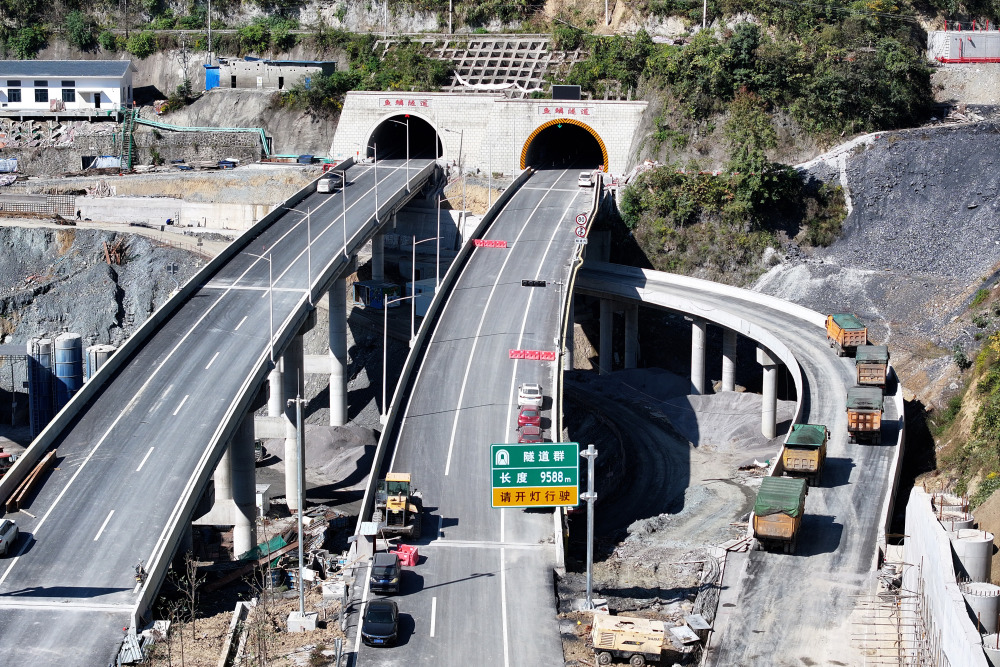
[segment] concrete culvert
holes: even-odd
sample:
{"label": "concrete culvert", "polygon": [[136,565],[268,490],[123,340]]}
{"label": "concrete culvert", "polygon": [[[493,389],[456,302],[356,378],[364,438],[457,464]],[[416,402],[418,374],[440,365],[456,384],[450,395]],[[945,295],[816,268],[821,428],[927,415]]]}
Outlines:
{"label": "concrete culvert", "polygon": [[437,159],[442,153],[440,138],[435,130],[427,121],[412,115],[400,114],[385,119],[376,128],[369,139],[366,153],[367,157],[374,157],[377,149],[378,159],[407,159],[407,139],[409,143],[409,159]]}
{"label": "concrete culvert", "polygon": [[575,123],[568,121],[555,121],[537,130],[528,140],[522,154],[522,167],[533,167],[538,169],[559,168],[592,169],[602,164],[606,164],[606,152],[597,136],[588,128],[581,124]]}

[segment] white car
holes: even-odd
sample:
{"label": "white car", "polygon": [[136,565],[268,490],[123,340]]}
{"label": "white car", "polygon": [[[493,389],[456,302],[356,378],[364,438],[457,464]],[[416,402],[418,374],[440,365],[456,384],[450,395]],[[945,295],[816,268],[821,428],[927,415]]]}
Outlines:
{"label": "white car", "polygon": [[536,383],[524,383],[520,385],[518,395],[518,406],[524,406],[528,405],[530,406],[541,407],[543,402],[543,395],[541,386]]}
{"label": "white car", "polygon": [[13,521],[4,519],[0,521],[0,555],[8,556],[15,546],[19,533],[18,527]]}
{"label": "white car", "polygon": [[318,180],[316,190],[319,193],[331,193],[336,192],[341,181],[340,176],[326,175]]}
{"label": "white car", "polygon": [[578,179],[578,186],[583,187],[590,187],[594,185],[595,180],[595,176],[593,172],[585,171],[580,173]]}

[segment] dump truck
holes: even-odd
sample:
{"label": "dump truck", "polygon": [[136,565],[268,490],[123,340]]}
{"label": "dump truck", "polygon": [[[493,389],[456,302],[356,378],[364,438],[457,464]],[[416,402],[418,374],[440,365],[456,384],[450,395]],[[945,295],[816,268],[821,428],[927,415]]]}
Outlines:
{"label": "dump truck", "polygon": [[831,347],[835,349],[838,356],[845,356],[849,350],[853,350],[859,346],[867,344],[867,328],[854,314],[833,314],[827,316],[826,325],[827,339]]}
{"label": "dump truck", "polygon": [[418,492],[411,487],[411,473],[389,473],[384,480],[378,481],[373,521],[385,524],[380,527],[381,532],[388,534],[397,534],[412,538],[420,537],[421,531],[421,523],[422,501]]}
{"label": "dump truck", "polygon": [[804,478],[809,486],[816,486],[821,478],[826,455],[827,444],[829,433],[825,425],[809,424],[793,424],[791,430],[786,438],[781,456],[781,461],[784,475]]}
{"label": "dump truck", "polygon": [[807,488],[806,480],[786,477],[764,477],[754,505],[753,526],[757,549],[776,549],[780,547],[784,553],[795,553],[798,532],[802,519]]}
{"label": "dump truck", "polygon": [[856,368],[856,383],[860,386],[876,386],[885,391],[889,354],[888,347],[884,345],[879,346],[865,345],[856,348],[855,358]]}
{"label": "dump truck", "polygon": [[595,614],[591,635],[591,642],[598,665],[611,665],[616,659],[628,661],[630,665],[641,666],[648,662],[655,663],[660,662],[663,649],[668,642],[667,629],[663,621],[605,614]]}
{"label": "dump truck", "polygon": [[867,442],[877,445],[881,444],[881,419],[883,411],[883,398],[882,389],[877,387],[864,387],[856,386],[848,389],[846,402],[848,427],[848,442],[852,444],[860,442]]}

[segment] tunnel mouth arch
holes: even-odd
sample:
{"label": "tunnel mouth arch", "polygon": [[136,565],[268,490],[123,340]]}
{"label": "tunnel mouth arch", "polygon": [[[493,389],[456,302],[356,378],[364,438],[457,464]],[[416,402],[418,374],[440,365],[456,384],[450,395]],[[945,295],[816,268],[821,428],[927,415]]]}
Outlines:
{"label": "tunnel mouth arch", "polygon": [[522,170],[528,167],[545,168],[559,167],[574,168],[594,168],[601,164],[607,171],[608,161],[607,148],[598,134],[588,125],[575,119],[565,118],[551,119],[536,128],[525,141],[520,158],[520,166]]}
{"label": "tunnel mouth arch", "polygon": [[444,152],[438,132],[429,121],[415,114],[401,112],[383,118],[368,135],[365,151],[366,157],[375,157],[376,148],[380,159],[407,159],[407,123],[409,127],[409,159],[438,159]]}

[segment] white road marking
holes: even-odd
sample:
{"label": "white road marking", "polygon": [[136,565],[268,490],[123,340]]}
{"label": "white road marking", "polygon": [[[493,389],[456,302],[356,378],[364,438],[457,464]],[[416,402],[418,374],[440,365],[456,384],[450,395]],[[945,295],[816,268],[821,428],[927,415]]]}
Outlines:
{"label": "white road marking", "polygon": [[248,316],[244,316],[235,328],[234,331],[239,330],[242,325],[248,318]]}
{"label": "white road marking", "polygon": [[110,520],[115,512],[115,510],[111,510],[109,514],[106,518],[102,524],[93,541],[98,541]]}
{"label": "white road marking", "polygon": [[185,395],[178,406],[172,414],[172,416],[176,416],[179,412],[185,403],[189,396],[190,395]]}
{"label": "white road marking", "polygon": [[210,368],[220,353],[216,352],[211,359],[205,368],[207,370]]}
{"label": "white road marking", "polygon": [[431,619],[430,624],[430,631],[429,635],[431,638],[435,637],[436,611],[437,603],[437,597],[432,597]]}
{"label": "white road marking", "polygon": [[136,471],[137,472],[141,471],[142,468],[148,459],[155,448],[155,447],[151,446],[146,454],[141,461]]}

